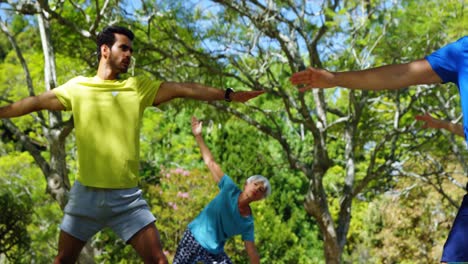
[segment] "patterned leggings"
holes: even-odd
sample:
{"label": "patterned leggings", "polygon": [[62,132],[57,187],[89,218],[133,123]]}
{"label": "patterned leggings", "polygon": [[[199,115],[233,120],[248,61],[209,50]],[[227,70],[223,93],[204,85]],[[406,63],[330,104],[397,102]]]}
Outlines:
{"label": "patterned leggings", "polygon": [[189,229],[186,229],[182,238],[179,244],[172,264],[194,264],[200,261],[205,264],[233,264],[225,252],[218,254],[213,254],[209,252],[198,243],[193,236]]}

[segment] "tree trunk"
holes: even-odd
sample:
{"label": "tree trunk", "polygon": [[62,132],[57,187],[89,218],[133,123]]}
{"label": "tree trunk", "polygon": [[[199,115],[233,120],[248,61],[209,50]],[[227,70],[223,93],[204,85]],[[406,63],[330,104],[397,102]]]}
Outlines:
{"label": "tree trunk", "polygon": [[[43,132],[49,143],[50,157],[50,172],[46,175],[47,181],[47,190],[59,204],[63,210],[68,200],[68,193],[70,189],[70,185],[66,163],[65,139],[71,130],[72,122],[67,122],[64,127],[62,120],[62,116],[60,112],[56,111],[49,111],[49,118],[48,126],[43,125]],[[41,11],[37,16],[44,56],[45,63],[44,67],[45,71],[45,85],[47,91],[54,89],[57,85],[56,80],[56,73],[55,56],[51,39],[50,26],[46,11]],[[94,263],[94,250],[89,242],[87,243],[80,254],[79,263]]]}
{"label": "tree trunk", "polygon": [[323,236],[324,244],[324,255],[327,264],[336,264],[340,263],[341,255],[342,251],[338,243],[337,233],[334,224],[334,222],[329,211],[325,192],[321,180],[323,174],[315,174],[310,178],[309,185],[309,189],[305,197],[304,207],[308,214],[312,216],[317,222]]}
{"label": "tree trunk", "polygon": [[[65,158],[66,154],[65,149],[65,137],[60,137],[62,128],[62,117],[60,112],[49,111],[49,115],[48,126],[45,121],[42,128],[45,136],[49,140],[50,156],[50,166],[51,170],[49,175],[47,175],[47,190],[59,203],[62,210],[65,206],[67,201],[67,195],[70,185],[66,168],[66,163]],[[42,11],[37,16],[43,50],[44,56],[44,69],[46,90],[49,91],[56,87],[56,72],[55,57],[51,38],[49,22]]]}

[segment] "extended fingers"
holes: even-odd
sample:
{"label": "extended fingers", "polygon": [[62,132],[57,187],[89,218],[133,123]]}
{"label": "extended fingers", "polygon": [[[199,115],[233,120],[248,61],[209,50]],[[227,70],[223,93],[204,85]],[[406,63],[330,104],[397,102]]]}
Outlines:
{"label": "extended fingers", "polygon": [[421,121],[427,121],[425,122],[432,120],[433,118],[430,114],[426,113],[423,115],[416,115],[415,118],[416,120]]}

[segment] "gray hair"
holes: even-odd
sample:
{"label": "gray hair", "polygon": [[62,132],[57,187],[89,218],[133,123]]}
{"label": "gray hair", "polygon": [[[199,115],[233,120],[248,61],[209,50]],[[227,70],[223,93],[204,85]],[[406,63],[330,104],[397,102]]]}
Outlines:
{"label": "gray hair", "polygon": [[246,181],[247,185],[248,184],[252,182],[262,182],[265,189],[264,199],[265,198],[267,198],[271,193],[271,186],[269,180],[265,177],[261,175],[252,175],[254,176],[250,176]]}

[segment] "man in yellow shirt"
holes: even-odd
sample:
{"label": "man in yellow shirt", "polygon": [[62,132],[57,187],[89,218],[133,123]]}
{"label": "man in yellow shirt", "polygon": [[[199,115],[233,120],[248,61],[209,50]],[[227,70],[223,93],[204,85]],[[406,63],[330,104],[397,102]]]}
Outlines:
{"label": "man in yellow shirt", "polygon": [[125,241],[133,246],[145,263],[168,263],[163,253],[158,231],[154,223],[156,219],[152,214],[138,187],[139,141],[140,123],[144,109],[150,106],[156,106],[176,98],[189,98],[205,101],[221,100],[243,102],[260,95],[263,91],[234,92],[231,88],[225,91],[195,83],[157,82],[137,77],[131,77],[127,79],[120,79],[119,74],[127,72],[131,59],[134,34],[126,28],[115,26],[103,28],[97,39],[97,44],[99,64],[96,77],[77,77],[54,89],[37,96],[28,97],[9,105],[0,108],[0,118],[18,117],[35,111],[46,110],[65,110],[73,112],[79,163],[79,174],[70,192],[70,197],[64,212],[59,239],[58,252],[54,263],[75,263],[85,244],[93,235],[105,227],[110,227]]}

